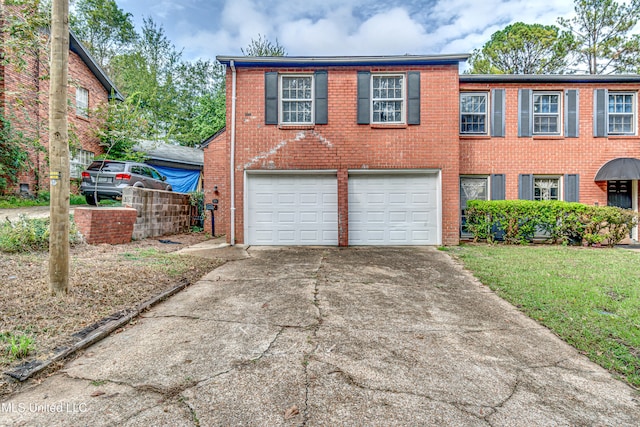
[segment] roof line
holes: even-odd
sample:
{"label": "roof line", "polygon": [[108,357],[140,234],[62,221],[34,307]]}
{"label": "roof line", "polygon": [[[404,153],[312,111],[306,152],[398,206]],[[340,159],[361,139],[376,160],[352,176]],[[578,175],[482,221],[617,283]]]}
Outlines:
{"label": "roof line", "polygon": [[232,60],[235,66],[246,67],[275,66],[345,66],[388,65],[410,65],[451,64],[463,62],[469,58],[470,54],[452,54],[450,55],[406,55],[384,56],[273,56],[217,56],[216,59],[223,64],[229,66]]}
{"label": "roof line", "polygon": [[636,83],[640,82],[640,75],[636,74],[614,75],[569,74],[548,74],[544,75],[528,74],[463,74],[459,76],[460,83],[532,83],[549,82],[568,83],[573,82],[580,83],[625,82],[631,82]]}
{"label": "roof line", "polygon": [[120,101],[124,101],[124,97],[118,90],[105,72],[95,60],[87,49],[76,36],[73,31],[69,30],[69,43],[70,49],[78,55],[100,82],[107,91],[109,99],[115,98]]}

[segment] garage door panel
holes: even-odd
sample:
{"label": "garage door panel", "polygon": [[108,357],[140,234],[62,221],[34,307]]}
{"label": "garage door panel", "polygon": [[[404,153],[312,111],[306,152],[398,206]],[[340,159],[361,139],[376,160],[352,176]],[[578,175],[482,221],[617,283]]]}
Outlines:
{"label": "garage door panel", "polygon": [[300,222],[304,224],[304,223],[308,223],[315,224],[319,221],[318,214],[317,212],[301,212],[300,215]]}
{"label": "garage door panel", "polygon": [[389,212],[389,219],[391,223],[396,223],[400,222],[401,223],[405,223],[407,220],[407,213],[405,212]]}
{"label": "garage door panel", "polygon": [[[283,194],[277,194],[277,200],[278,204],[283,205],[291,205],[295,204],[295,195],[290,193],[285,193]],[[271,204],[272,204],[273,200],[273,193],[267,195],[268,198],[269,196],[269,201],[264,203]]]}
{"label": "garage door panel", "polygon": [[248,174],[246,188],[247,196],[246,221],[247,243],[261,245],[337,245],[338,240],[337,225],[337,181],[335,175],[289,174]]}
{"label": "garage door panel", "polygon": [[389,203],[392,204],[397,204],[406,205],[407,201],[407,197],[406,194],[392,193],[390,194],[389,195]]}
{"label": "garage door panel", "polygon": [[354,174],[349,177],[349,244],[356,245],[429,245],[438,244],[439,240],[438,220],[439,216],[438,195],[438,173],[410,174],[395,173],[387,174],[375,174]]}

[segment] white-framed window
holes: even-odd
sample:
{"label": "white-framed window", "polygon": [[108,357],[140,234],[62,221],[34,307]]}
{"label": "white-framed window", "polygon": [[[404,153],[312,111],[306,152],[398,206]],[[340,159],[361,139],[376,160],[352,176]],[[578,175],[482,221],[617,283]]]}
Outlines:
{"label": "white-framed window", "polygon": [[608,135],[622,135],[635,134],[636,108],[636,94],[631,92],[608,92]]}
{"label": "white-framed window", "polygon": [[541,201],[546,200],[560,200],[561,181],[560,177],[554,176],[534,176],[533,183],[533,200]]}
{"label": "white-framed window", "polygon": [[372,118],[372,123],[380,123],[384,124],[393,123],[405,123],[405,76],[401,74],[384,74],[382,75],[372,75],[372,106],[371,110]]}
{"label": "white-framed window", "polygon": [[284,124],[301,124],[306,125],[314,123],[313,110],[313,102],[314,98],[313,87],[313,75],[282,75],[280,78],[280,96],[281,110],[280,122]]}
{"label": "white-framed window", "polygon": [[478,135],[487,134],[488,128],[488,93],[460,93],[460,134]]}
{"label": "white-framed window", "polygon": [[533,135],[561,135],[561,96],[560,92],[533,92]]}
{"label": "white-framed window", "polygon": [[82,171],[86,169],[93,161],[95,156],[93,152],[81,149],[73,151],[70,158],[70,178],[80,178]]}
{"label": "white-framed window", "polygon": [[76,115],[84,118],[88,118],[89,100],[89,94],[88,90],[82,87],[76,87]]}

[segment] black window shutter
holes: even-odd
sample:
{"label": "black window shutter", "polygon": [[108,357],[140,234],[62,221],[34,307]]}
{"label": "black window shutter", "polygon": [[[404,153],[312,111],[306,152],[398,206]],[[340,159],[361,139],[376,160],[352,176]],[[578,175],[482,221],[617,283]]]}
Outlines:
{"label": "black window shutter", "polygon": [[420,80],[421,76],[420,72],[407,72],[407,124],[412,125],[420,125]]}
{"label": "black window shutter", "polygon": [[565,136],[567,137],[574,138],[579,136],[579,91],[575,89],[565,91]]}
{"label": "black window shutter", "polygon": [[569,202],[579,202],[579,174],[566,174],[564,177],[564,201]]}
{"label": "black window shutter", "polygon": [[265,72],[265,124],[278,124],[278,72]]}
{"label": "black window shutter", "polygon": [[518,97],[518,110],[519,114],[518,127],[518,137],[528,137],[532,135],[532,110],[531,106],[532,100],[532,91],[528,89],[520,89]]}
{"label": "black window shutter", "polygon": [[506,179],[504,174],[492,174],[490,177],[491,200],[506,200]]}
{"label": "black window shutter", "polygon": [[605,89],[594,89],[594,137],[605,137],[608,135],[607,124],[607,109],[608,91]]}
{"label": "black window shutter", "polygon": [[505,137],[505,119],[504,114],[506,95],[504,89],[493,89],[491,92],[491,136],[498,137]]}
{"label": "black window shutter", "polygon": [[533,187],[534,179],[532,174],[520,174],[519,177],[518,198],[522,200],[533,200]]}
{"label": "black window shutter", "polygon": [[359,71],[357,75],[357,124],[370,124],[370,72],[366,71]]}
{"label": "black window shutter", "polygon": [[328,124],[328,75],[327,71],[317,71],[314,73],[315,95],[315,124]]}

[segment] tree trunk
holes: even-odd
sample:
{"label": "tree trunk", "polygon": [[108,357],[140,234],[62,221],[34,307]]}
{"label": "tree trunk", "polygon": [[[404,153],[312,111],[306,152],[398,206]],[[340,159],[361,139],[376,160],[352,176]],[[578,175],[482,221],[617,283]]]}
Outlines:
{"label": "tree trunk", "polygon": [[52,293],[59,295],[66,293],[68,289],[69,277],[69,210],[70,176],[68,137],[67,99],[68,85],[69,31],[68,23],[69,0],[53,0],[52,5],[50,82],[49,99],[49,149],[50,171],[50,234],[49,257],[49,288]]}

